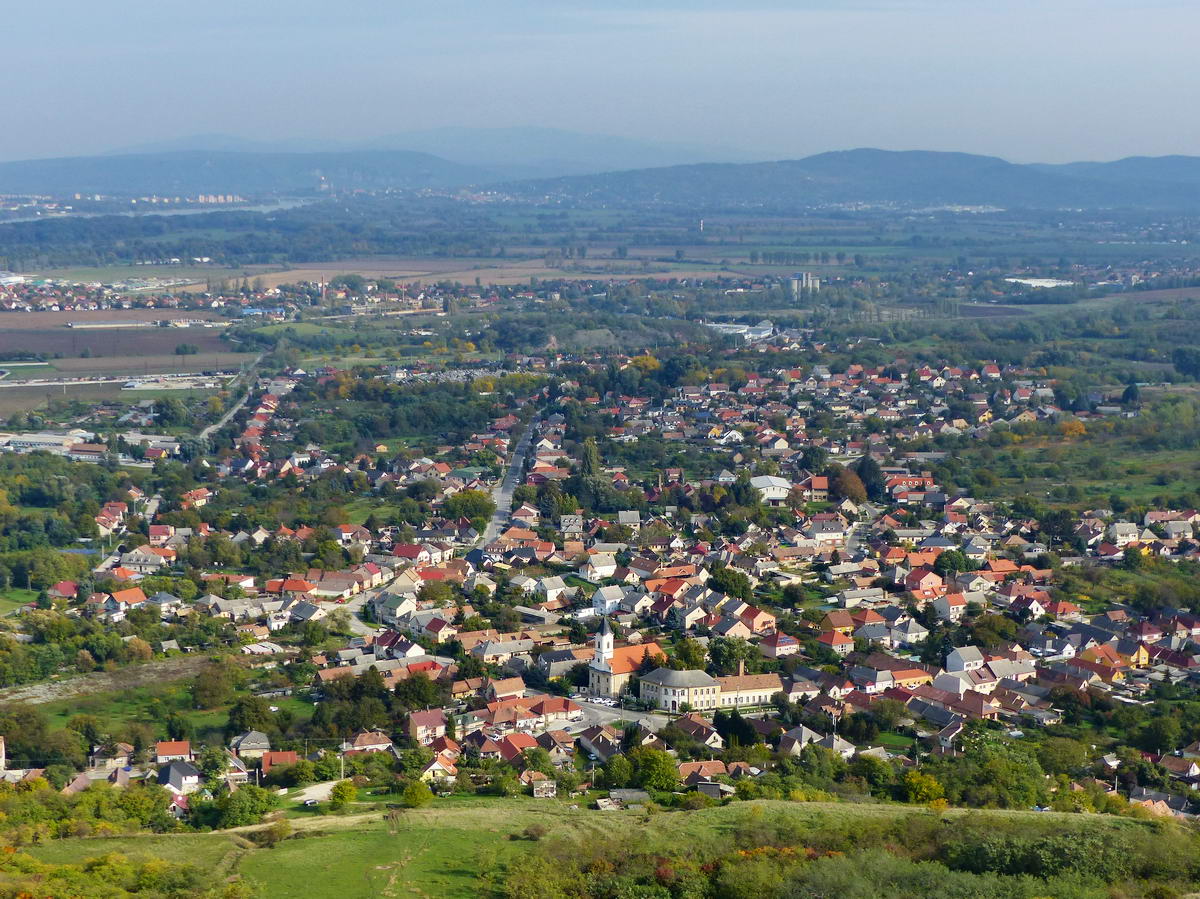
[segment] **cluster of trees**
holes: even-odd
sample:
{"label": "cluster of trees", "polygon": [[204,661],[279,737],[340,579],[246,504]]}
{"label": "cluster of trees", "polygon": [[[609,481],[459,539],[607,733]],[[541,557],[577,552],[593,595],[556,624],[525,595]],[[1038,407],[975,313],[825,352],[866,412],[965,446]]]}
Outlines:
{"label": "cluster of trees", "polygon": [[[470,383],[448,382],[413,384],[390,383],[368,371],[342,374],[320,385],[303,385],[291,398],[301,407],[295,441],[302,445],[311,440],[335,449],[340,443],[359,448],[366,441],[376,441],[398,435],[429,437],[461,442],[471,434],[486,429],[490,421],[514,407],[516,395],[526,395],[538,380],[522,375],[507,375],[493,380],[494,392],[482,396]],[[326,413],[336,403],[337,417],[332,417]]]}
{"label": "cluster of trees", "polygon": [[394,689],[389,690],[379,672],[372,667],[358,678],[342,678],[324,685],[325,700],[316,707],[312,718],[305,727],[304,734],[313,738],[345,738],[360,730],[381,728],[390,732],[402,731],[407,714],[414,710],[443,706],[448,700],[447,686],[419,673],[398,682]]}
{"label": "cluster of trees", "polygon": [[[24,619],[25,630],[32,640],[22,643],[0,634],[0,686],[38,681],[63,668],[85,673],[101,668],[111,670],[127,664],[145,661],[152,657],[155,647],[165,640],[174,640],[182,647],[198,647],[233,642],[236,638],[232,623],[222,619],[192,616],[178,623],[165,624],[155,609],[134,609],[119,623],[109,624],[51,609],[49,601],[43,593],[40,602],[48,607],[28,612]],[[159,577],[147,579],[141,586],[148,596],[160,590],[188,599],[195,598],[200,590],[192,580]],[[80,578],[79,595],[88,595],[92,590],[109,591],[118,587],[113,581],[92,581]]]}
{"label": "cluster of trees", "polygon": [[330,260],[350,258],[364,254],[403,255],[447,254],[485,256],[495,254],[497,236],[480,229],[485,216],[460,204],[430,199],[403,200],[360,196],[352,202],[322,202],[289,209],[274,209],[269,215],[246,211],[225,211],[193,216],[123,216],[69,217],[46,222],[5,224],[6,267],[24,269],[75,264],[96,265],[130,264],[142,259],[206,256],[231,266],[280,263],[292,260]]}
{"label": "cluster of trees", "polygon": [[170,793],[152,783],[135,783],[126,788],[116,789],[105,783],[95,784],[79,794],[65,796],[45,778],[35,778],[17,785],[0,784],[0,813],[4,814],[0,826],[7,840],[16,845],[24,845],[51,839],[144,831],[166,832],[177,828],[176,820],[168,813]]}
{"label": "cluster of trees", "polygon": [[519,856],[506,868],[505,895],[605,899],[631,895],[686,896],[698,899],[817,899],[830,896],[873,897],[971,896],[980,899],[1029,899],[1049,895],[1082,899],[1102,899],[1116,889],[1129,896],[1170,895],[1195,883],[1200,870],[1195,860],[1196,834],[1179,824],[1159,824],[1117,829],[1081,818],[1076,822],[983,814],[950,820],[936,813],[897,815],[831,810],[803,811],[758,807],[743,815],[722,815],[720,838],[693,837],[682,847],[677,838],[663,834],[650,817],[609,836],[595,836],[566,852],[554,841]]}
{"label": "cluster of trees", "polygon": [[96,535],[95,516],[106,501],[126,499],[126,489],[134,483],[127,473],[112,470],[100,465],[80,465],[47,453],[33,453],[25,455],[6,454],[0,458],[0,554],[43,547],[69,545],[80,537]]}
{"label": "cluster of trees", "polygon": [[251,895],[250,889],[241,883],[214,887],[210,873],[196,866],[155,859],[135,861],[117,851],[97,856],[78,863],[54,863],[41,860],[23,852],[0,855],[0,873],[6,891],[15,896],[102,896],[108,899],[132,899],[149,895],[170,896],[179,899],[202,899],[219,896],[223,899],[245,899]]}

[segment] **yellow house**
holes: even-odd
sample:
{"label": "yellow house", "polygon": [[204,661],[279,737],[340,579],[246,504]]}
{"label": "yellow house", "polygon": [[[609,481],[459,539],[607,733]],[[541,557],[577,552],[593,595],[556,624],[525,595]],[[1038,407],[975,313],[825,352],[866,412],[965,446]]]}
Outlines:
{"label": "yellow house", "polygon": [[1135,668],[1144,668],[1150,666],[1150,658],[1148,650],[1144,644],[1138,643],[1134,649],[1129,654],[1121,653],[1120,658],[1129,666]]}
{"label": "yellow house", "polygon": [[932,675],[922,669],[916,668],[911,669],[895,669],[891,671],[894,684],[903,687],[912,687],[932,683],[933,679]]}

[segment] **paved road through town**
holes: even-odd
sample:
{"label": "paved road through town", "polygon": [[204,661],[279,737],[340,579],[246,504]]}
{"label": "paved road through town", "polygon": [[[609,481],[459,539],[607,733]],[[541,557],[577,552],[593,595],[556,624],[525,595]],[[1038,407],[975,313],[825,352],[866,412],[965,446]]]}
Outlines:
{"label": "paved road through town", "polygon": [[[508,522],[513,493],[520,480],[539,418],[535,418],[522,432],[510,460],[509,466],[500,482],[493,490],[492,494],[496,507],[496,511],[480,539],[480,544],[487,545],[499,535]],[[359,616],[363,606],[373,598],[387,589],[386,585],[377,589],[364,591],[348,600],[344,607],[350,612],[350,626],[355,633],[361,635],[376,634],[379,629],[363,621]]]}
{"label": "paved road through town", "polygon": [[247,378],[247,387],[246,391],[236,404],[230,407],[219,420],[203,429],[198,435],[201,440],[206,439],[228,423],[239,410],[247,403],[254,391],[256,370],[266,353],[260,353],[255,359],[245,374]]}
{"label": "paved road through town", "polygon": [[498,485],[493,491],[493,500],[497,509],[480,539],[481,545],[487,545],[498,537],[509,520],[513,493],[520,480],[531,445],[532,438],[537,429],[540,416],[534,419],[523,431],[512,454],[508,469]]}
{"label": "paved road through town", "polygon": [[358,616],[366,603],[387,589],[386,585],[380,588],[364,591],[350,598],[344,606],[350,613],[350,628],[356,634],[365,636],[378,633],[379,628],[364,621]]}

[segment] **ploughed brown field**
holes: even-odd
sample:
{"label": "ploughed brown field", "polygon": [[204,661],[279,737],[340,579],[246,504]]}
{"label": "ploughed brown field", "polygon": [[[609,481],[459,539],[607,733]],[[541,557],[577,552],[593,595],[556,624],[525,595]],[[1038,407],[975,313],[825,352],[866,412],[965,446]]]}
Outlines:
{"label": "ploughed brown field", "polygon": [[195,320],[202,319],[218,321],[221,317],[207,311],[157,308],[137,308],[133,309],[120,309],[61,312],[45,311],[0,313],[0,331],[19,330],[37,330],[53,328],[65,328],[68,322],[128,322],[132,324],[149,321],[189,319]]}
{"label": "ploughed brown field", "polygon": [[129,355],[95,356],[88,358],[64,358],[51,360],[53,372],[46,367],[15,369],[9,380],[21,380],[31,378],[52,378],[56,375],[68,378],[95,376],[163,374],[224,370],[236,370],[254,359],[254,354],[229,352],[227,345],[221,344],[221,351],[210,351],[205,345],[195,341],[187,341],[201,347],[201,352],[193,355],[179,356],[172,352]]}
{"label": "ploughed brown field", "polygon": [[[369,279],[385,277],[404,285],[419,284],[426,285],[444,281],[456,281],[471,285],[478,277],[483,284],[516,285],[528,283],[531,277],[543,279],[590,280],[608,275],[633,277],[642,273],[639,266],[642,256],[632,249],[627,260],[617,260],[598,256],[581,261],[578,269],[547,268],[543,259],[545,248],[516,248],[517,255],[532,254],[532,258],[460,257],[434,258],[420,257],[384,257],[361,259],[345,259],[326,262],[298,262],[285,271],[266,271],[249,276],[268,287],[307,281],[328,281],[340,275],[357,274]],[[666,264],[666,270],[648,272],[651,276],[679,278],[739,274],[714,267],[681,264]],[[197,293],[207,289],[204,283],[178,289],[182,292]]]}
{"label": "ploughed brown field", "polygon": [[[221,339],[221,330],[204,328],[161,328],[153,327],[81,329],[62,326],[35,328],[10,326],[9,319],[18,319],[22,313],[10,313],[0,317],[0,355],[22,352],[40,353],[47,357],[62,356],[52,361],[59,370],[69,370],[72,359],[85,364],[84,368],[90,372],[100,357],[118,357],[127,365],[132,357],[172,355],[176,347],[184,343],[196,346],[200,353],[208,354],[228,351],[231,345]],[[92,358],[79,358],[86,351]]]}

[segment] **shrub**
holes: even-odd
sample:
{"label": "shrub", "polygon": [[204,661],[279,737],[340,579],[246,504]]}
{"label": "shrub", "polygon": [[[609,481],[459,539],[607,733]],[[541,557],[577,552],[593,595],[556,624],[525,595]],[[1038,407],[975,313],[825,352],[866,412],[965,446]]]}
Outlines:
{"label": "shrub", "polygon": [[356,798],[357,793],[357,789],[352,781],[348,780],[343,780],[334,785],[332,789],[330,807],[335,810],[340,810]]}
{"label": "shrub", "polygon": [[402,793],[402,803],[409,808],[421,808],[430,804],[433,799],[433,793],[427,784],[419,780],[413,780],[405,787]]}

